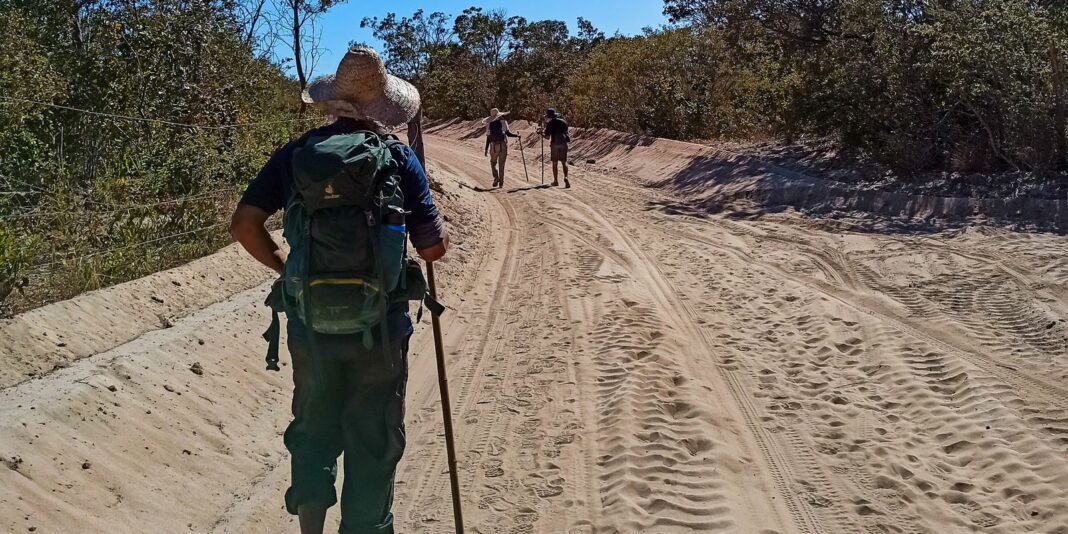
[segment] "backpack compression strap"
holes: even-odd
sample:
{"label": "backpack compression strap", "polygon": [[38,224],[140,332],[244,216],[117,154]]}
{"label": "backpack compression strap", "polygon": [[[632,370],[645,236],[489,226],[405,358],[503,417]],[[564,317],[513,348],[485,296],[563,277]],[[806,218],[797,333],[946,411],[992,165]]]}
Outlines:
{"label": "backpack compression strap", "polygon": [[418,312],[417,323],[421,318],[423,306],[425,306],[432,315],[440,317],[446,311],[446,307],[438,301],[432,297],[428,291],[424,296],[421,302],[420,308]]}
{"label": "backpack compression strap", "polygon": [[268,343],[268,347],[266,357],[266,369],[270,371],[281,371],[278,365],[279,359],[280,327],[279,314],[282,310],[284,306],[282,280],[281,278],[274,282],[264,304],[271,309],[272,317],[271,324],[262,336]]}

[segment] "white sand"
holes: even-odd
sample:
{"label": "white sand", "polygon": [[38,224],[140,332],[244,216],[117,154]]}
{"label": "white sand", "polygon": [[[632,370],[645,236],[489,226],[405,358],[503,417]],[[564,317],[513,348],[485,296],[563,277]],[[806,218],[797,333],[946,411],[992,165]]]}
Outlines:
{"label": "white sand", "polygon": [[[891,235],[848,233],[788,213],[747,221],[687,212],[684,198],[648,185],[662,181],[708,151],[691,144],[654,140],[636,146],[620,145],[614,133],[586,134],[575,142],[573,168],[573,191],[526,189],[518,150],[511,150],[507,188],[488,194],[488,163],[468,123],[439,129],[427,139],[431,168],[450,194],[444,201],[458,247],[442,267],[443,298],[453,307],[445,321],[468,532],[1015,533],[1068,533],[1068,238],[979,228],[953,234]],[[4,368],[0,412],[0,532],[297,532],[281,505],[289,471],[280,435],[288,418],[289,378],[263,371],[264,273],[229,250],[189,266],[31,312],[0,326],[0,363]],[[398,476],[396,512],[399,532],[451,532],[452,521],[429,326],[423,322],[412,345],[407,452]],[[537,141],[530,140],[525,152],[532,180],[540,182]],[[169,328],[160,329],[152,289],[162,290]],[[241,279],[223,287],[197,275],[221,270]],[[200,361],[204,375],[188,370]]]}

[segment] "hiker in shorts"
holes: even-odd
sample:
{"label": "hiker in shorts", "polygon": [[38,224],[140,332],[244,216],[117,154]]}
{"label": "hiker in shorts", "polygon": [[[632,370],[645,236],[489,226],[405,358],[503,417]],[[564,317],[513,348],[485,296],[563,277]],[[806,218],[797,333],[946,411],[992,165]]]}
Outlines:
{"label": "hiker in shorts", "polygon": [[484,155],[489,155],[492,175],[494,179],[493,187],[503,187],[505,175],[505,167],[508,150],[507,137],[521,138],[519,134],[509,132],[508,123],[502,118],[510,112],[501,112],[496,108],[492,108],[489,115],[483,120],[483,124],[487,126],[487,135]]}
{"label": "hiker in shorts", "polygon": [[[268,300],[276,314],[266,336],[277,353],[279,303],[287,318],[287,339],[293,370],[293,419],[283,436],[291,461],[291,484],[285,494],[285,509],[298,517],[302,534],[322,534],[327,510],[339,501],[335,488],[338,456],[344,454],[344,477],[340,498],[340,533],[393,533],[393,489],[396,467],[405,447],[404,404],[408,370],[407,351],[413,325],[408,313],[408,301],[420,298],[398,293],[403,287],[412,292],[412,262],[402,269],[406,239],[426,262],[441,258],[449,245],[444,223],[431,197],[427,178],[413,150],[385,133],[412,120],[419,110],[419,94],[411,84],[386,73],[380,57],[370,48],[354,47],[345,54],[335,74],[314,80],[301,97],[333,120],[331,124],[312,130],[277,150],[250,184],[232,218],[231,233],[255,259],[280,274]],[[263,226],[270,215],[284,208],[284,236],[290,247],[287,255]],[[356,334],[344,330],[353,325],[364,325]],[[277,369],[277,356],[273,366],[268,348],[268,369]],[[366,304],[357,311],[353,302]]]}
{"label": "hiker in shorts", "polygon": [[555,109],[549,108],[546,113],[545,124],[543,131],[543,137],[550,140],[550,155],[554,180],[552,186],[558,186],[558,163],[562,166],[564,178],[565,188],[571,187],[568,177],[568,168],[567,161],[570,138],[568,134],[568,124],[556,114]]}

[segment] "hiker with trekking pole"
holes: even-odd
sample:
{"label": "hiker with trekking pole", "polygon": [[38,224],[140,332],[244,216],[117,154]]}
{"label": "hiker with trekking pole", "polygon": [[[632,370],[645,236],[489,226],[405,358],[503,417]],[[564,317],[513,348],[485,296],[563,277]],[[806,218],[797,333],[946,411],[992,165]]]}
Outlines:
{"label": "hiker with trekking pole", "polygon": [[508,148],[507,137],[521,138],[520,135],[509,131],[508,124],[503,118],[510,112],[501,112],[496,108],[492,108],[489,116],[483,119],[483,123],[487,128],[487,133],[484,154],[490,156],[491,172],[494,180],[492,187],[503,187],[505,176],[505,166],[507,158]]}
{"label": "hiker with trekking pole", "polygon": [[[301,97],[333,120],[331,124],[310,131],[276,151],[246,190],[232,218],[231,233],[253,257],[280,275],[266,300],[274,315],[266,333],[268,370],[278,370],[279,313],[284,311],[294,384],[293,419],[283,437],[291,458],[291,484],[285,494],[285,510],[298,516],[302,534],[322,534],[327,510],[339,501],[335,488],[338,456],[344,454],[344,479],[341,492],[341,533],[393,533],[393,487],[396,468],[405,448],[404,403],[408,369],[407,352],[413,325],[408,312],[409,301],[424,302],[435,316],[443,310],[430,296],[420,266],[406,255],[408,242],[429,266],[444,255],[449,244],[444,222],[433,201],[424,169],[414,150],[387,132],[410,122],[419,112],[419,94],[412,85],[387,73],[377,53],[367,47],[353,47],[342,59],[335,74],[313,80]],[[264,227],[269,215],[284,208],[283,234],[291,250],[284,252]],[[451,471],[455,473],[451,421],[447,421]],[[443,370],[442,349],[438,343],[439,369]],[[440,341],[440,327],[435,319],[435,341]]]}
{"label": "hiker with trekking pole", "polygon": [[552,186],[558,186],[558,163],[562,166],[564,178],[565,188],[571,187],[568,177],[568,168],[567,161],[570,138],[568,134],[568,125],[556,112],[554,108],[549,108],[546,113],[544,126],[541,132],[543,139],[543,175],[544,173],[544,139],[550,139],[550,158],[552,163],[553,179]]}

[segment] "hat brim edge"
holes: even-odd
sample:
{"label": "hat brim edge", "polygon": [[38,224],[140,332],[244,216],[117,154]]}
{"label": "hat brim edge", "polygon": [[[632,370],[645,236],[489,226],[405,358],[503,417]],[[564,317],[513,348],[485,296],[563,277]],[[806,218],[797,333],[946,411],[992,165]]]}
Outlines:
{"label": "hat brim edge", "polygon": [[[315,106],[324,105],[334,100],[343,100],[351,103],[359,110],[375,110],[386,116],[375,116],[379,113],[369,113],[364,117],[378,124],[392,128],[408,124],[417,115],[421,104],[418,90],[411,83],[387,73],[386,87],[382,96],[375,100],[364,102],[357,102],[340,94],[336,86],[336,80],[331,76],[323,76],[310,83],[301,94],[302,102]],[[389,95],[395,95],[397,102],[391,102]]]}

